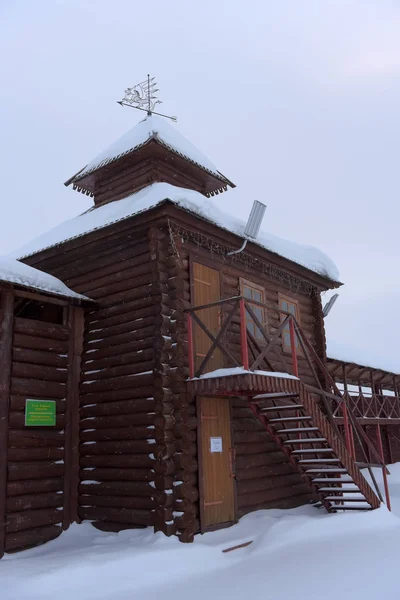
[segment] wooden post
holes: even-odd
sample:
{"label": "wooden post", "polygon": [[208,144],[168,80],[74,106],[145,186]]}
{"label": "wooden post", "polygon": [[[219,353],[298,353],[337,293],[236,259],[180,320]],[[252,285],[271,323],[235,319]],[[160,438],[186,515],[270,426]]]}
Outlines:
{"label": "wooden post", "polygon": [[65,429],[66,433],[65,451],[64,492],[63,530],[67,530],[72,522],[79,521],[78,510],[79,466],[79,445],[80,441],[79,430],[79,409],[80,405],[79,398],[79,389],[81,365],[81,358],[83,347],[84,313],[82,308],[75,306],[70,306],[68,319],[70,339],[69,344],[67,389],[67,417]]}
{"label": "wooden post", "polygon": [[296,339],[294,325],[293,318],[290,318],[289,322],[290,338],[292,355],[293,373],[297,378],[299,376],[298,367],[297,355],[296,344]]}
{"label": "wooden post", "polygon": [[193,327],[192,316],[190,312],[187,312],[187,322],[188,344],[189,370],[189,376],[191,380],[194,376],[195,372],[194,358],[193,337]]}
{"label": "wooden post", "polygon": [[385,465],[383,447],[380,428],[379,424],[376,426],[377,430],[377,437],[378,447],[381,458],[383,464],[382,468],[382,472],[384,484],[386,503],[388,510],[391,511],[391,506],[389,489],[388,485],[387,474]]}
{"label": "wooden post", "polygon": [[245,303],[244,298],[241,298],[239,302],[240,302],[240,323],[241,345],[241,353],[243,368],[248,371],[249,369],[248,343],[247,338],[247,333],[246,314]]}
{"label": "wooden post", "polygon": [[2,288],[0,291],[0,558],[4,555],[5,549],[5,532],[6,510],[7,484],[8,440],[9,406],[10,396],[12,356],[13,324],[14,318],[13,314],[14,302],[14,296],[12,288]]}

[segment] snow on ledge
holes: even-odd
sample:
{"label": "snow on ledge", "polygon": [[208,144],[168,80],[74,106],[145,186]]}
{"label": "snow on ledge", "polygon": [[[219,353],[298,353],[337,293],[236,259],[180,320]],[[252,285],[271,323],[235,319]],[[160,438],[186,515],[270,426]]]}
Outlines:
{"label": "snow on ledge", "polygon": [[53,276],[8,257],[4,257],[0,256],[0,281],[10,283],[16,284],[21,286],[38,290],[53,294],[79,299],[87,299],[87,297],[79,294],[70,289],[60,280]]}
{"label": "snow on ledge", "polygon": [[194,378],[190,379],[190,381],[194,381],[202,379],[218,378],[222,377],[226,377],[234,375],[241,375],[246,374],[259,375],[268,377],[272,377],[286,379],[298,380],[297,377],[287,373],[277,372],[273,372],[258,370],[252,371],[243,369],[245,367],[235,367],[233,368],[223,368],[215,370]]}
{"label": "snow on ledge", "polygon": [[[207,198],[198,192],[174,186],[164,182],[159,182],[151,185],[123,199],[109,203],[95,209],[90,210],[57,226],[11,254],[14,258],[22,258],[115,223],[151,209],[168,200],[183,209],[243,238],[245,222],[220,209],[216,200]],[[261,230],[255,244],[336,282],[339,282],[339,272],[333,261],[321,251],[311,246],[306,246],[285,240],[265,231]]]}

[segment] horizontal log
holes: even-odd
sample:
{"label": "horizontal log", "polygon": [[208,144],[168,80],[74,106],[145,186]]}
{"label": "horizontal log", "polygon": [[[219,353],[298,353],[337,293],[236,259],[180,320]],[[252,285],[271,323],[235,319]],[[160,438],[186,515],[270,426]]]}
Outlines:
{"label": "horizontal log", "polygon": [[85,444],[81,444],[80,451],[81,456],[89,456],[114,454],[118,455],[129,454],[137,454],[139,459],[142,453],[147,458],[149,453],[156,453],[158,446],[154,443],[147,440],[125,440],[119,441],[113,440],[111,441],[96,441],[95,443]]}
{"label": "horizontal log", "polygon": [[30,447],[28,448],[9,448],[8,453],[8,460],[11,462],[17,462],[21,461],[28,462],[43,461],[41,460],[53,461],[62,460],[64,457],[64,449],[56,447],[44,447],[34,448]]}
{"label": "horizontal log", "polygon": [[263,509],[268,509],[277,508],[282,510],[286,510],[307,504],[309,504],[311,500],[316,498],[310,493],[303,493],[299,494],[290,495],[286,497],[272,500],[268,502],[257,503],[252,505],[239,506],[238,511],[239,518],[250,512]]}
{"label": "horizontal log", "polygon": [[129,279],[133,280],[139,276],[151,272],[151,265],[149,259],[149,253],[145,253],[133,258],[112,265],[108,265],[96,271],[91,272],[69,279],[69,285],[74,286],[84,285],[85,293],[90,296],[92,290],[112,286],[118,283]]}
{"label": "horizontal log", "polygon": [[143,285],[140,281],[140,287],[119,292],[108,295],[101,298],[101,304],[105,307],[109,307],[139,299],[140,298],[144,298],[156,294],[165,293],[169,291],[162,286],[155,287],[150,275],[147,282]]}
{"label": "horizontal log", "polygon": [[66,384],[67,378],[67,369],[26,363],[16,362],[12,362],[12,377],[31,379],[45,380],[47,382],[53,381]]}
{"label": "horizontal log", "polygon": [[265,490],[276,489],[304,483],[299,473],[292,473],[283,475],[268,477],[263,477],[255,479],[251,479],[237,481],[237,491],[238,495],[250,494]]}
{"label": "horizontal log", "polygon": [[78,511],[79,517],[83,520],[102,520],[120,523],[146,525],[151,525],[153,516],[152,511],[145,509],[109,508],[111,507],[85,507],[79,506]]}
{"label": "horizontal log", "polygon": [[78,500],[80,505],[86,507],[104,507],[102,506],[119,508],[142,509],[149,509],[151,510],[155,508],[155,501],[151,498],[144,497],[114,496],[86,495],[80,495]]}
{"label": "horizontal log", "polygon": [[148,348],[134,352],[129,351],[129,352],[101,358],[90,358],[90,354],[85,356],[88,358],[82,364],[83,377],[88,378],[89,376],[87,372],[90,371],[114,367],[118,367],[126,365],[131,365],[144,362],[151,361],[154,359],[155,351],[153,347],[148,347]]}
{"label": "horizontal log", "polygon": [[133,426],[131,427],[124,427],[112,429],[105,429],[90,431],[91,430],[82,431],[80,437],[83,442],[93,441],[130,440],[149,439],[154,438],[155,430],[145,426]]}
{"label": "horizontal log", "polygon": [[239,430],[234,432],[234,436],[235,444],[254,443],[260,443],[266,441],[272,441],[272,437],[266,430],[258,431]]}
{"label": "horizontal log", "polygon": [[311,493],[310,487],[306,484],[300,484],[298,485],[294,485],[261,491],[249,494],[238,495],[238,505],[241,509],[247,506],[257,505],[262,503],[277,502],[287,497]]}
{"label": "horizontal log", "polygon": [[69,338],[69,332],[68,327],[61,325],[47,323],[31,319],[27,319],[19,317],[15,317],[14,322],[14,331],[19,334],[30,335],[37,337],[46,338],[63,341],[67,341]]}
{"label": "horizontal log", "polygon": [[236,469],[245,468],[249,468],[271,464],[275,464],[280,461],[281,462],[287,462],[287,455],[282,451],[278,452],[263,453],[255,455],[244,455],[236,457]]}
{"label": "horizontal log", "polygon": [[90,406],[85,406],[80,409],[80,413],[81,419],[88,417],[112,415],[130,415],[134,413],[155,412],[160,412],[162,408],[162,404],[151,398],[145,398],[141,399],[111,402],[106,402]]}
{"label": "horizontal log", "polygon": [[243,418],[238,420],[234,419],[233,423],[234,434],[235,436],[237,431],[260,431],[264,429],[259,420],[254,417],[253,418],[243,419]]}
{"label": "horizontal log", "polygon": [[84,393],[104,392],[117,390],[119,391],[126,388],[151,386],[155,378],[152,369],[148,369],[144,372],[130,376],[122,377],[117,377],[106,380],[87,382],[82,382],[80,388],[83,394]]}
{"label": "horizontal log", "polygon": [[131,300],[148,295],[150,287],[154,280],[154,274],[150,272],[149,273],[141,276],[135,279],[130,279],[124,280],[115,285],[111,284],[91,290],[91,294],[90,297],[95,300],[101,300],[103,306],[105,306],[123,301],[122,298],[129,294],[128,298]]}
{"label": "horizontal log", "polygon": [[115,351],[111,346],[118,346],[127,342],[131,343],[131,351],[134,350],[133,342],[138,341],[142,341],[146,338],[154,338],[156,331],[155,326],[148,326],[143,328],[138,329],[117,335],[115,335],[105,338],[103,338],[99,332],[99,339],[89,341],[84,343],[84,352],[87,353],[92,350],[102,349],[106,347],[109,349],[108,356],[112,356]]}
{"label": "horizontal log", "polygon": [[256,454],[273,452],[280,451],[279,445],[274,441],[265,441],[260,443],[254,443],[238,444],[236,447],[236,452],[237,456],[242,455],[251,455]]}
{"label": "horizontal log", "polygon": [[98,467],[92,468],[86,469],[80,469],[80,479],[82,483],[92,480],[95,481],[134,481],[149,482],[154,480],[154,473],[152,473],[151,469],[141,468],[104,468]]}
{"label": "horizontal log", "polygon": [[35,396],[48,399],[65,398],[66,394],[66,385],[61,383],[19,378],[14,377],[11,381],[11,393],[18,395],[25,395],[28,397]]}
{"label": "horizontal log", "polygon": [[39,509],[28,511],[30,510],[13,513],[8,513],[6,516],[6,533],[10,532],[14,532],[50,525],[61,523],[63,518],[63,511],[56,508],[47,508],[45,509]]}
{"label": "horizontal log", "polygon": [[[145,236],[142,234],[135,239],[130,237],[128,246],[126,237],[123,243],[116,243],[116,241],[110,241],[102,246],[97,242],[92,244],[93,251],[89,253],[88,246],[85,246],[87,253],[82,256],[82,251],[75,248],[75,252],[70,252],[67,258],[64,253],[62,265],[57,259],[51,263],[46,260],[46,267],[49,263],[49,269],[64,281],[65,279],[69,285],[72,280],[71,273],[73,273],[75,277],[82,276],[81,284],[83,284],[88,273],[95,273],[96,270],[110,265],[117,268],[121,261],[125,259],[129,254],[133,256],[136,254],[141,255],[149,250],[148,242]],[[90,261],[87,260],[87,256],[91,257]]]}
{"label": "horizontal log", "polygon": [[88,467],[92,468],[96,467],[107,468],[113,467],[114,468],[133,468],[150,469],[154,468],[155,463],[155,459],[145,454],[131,455],[121,454],[123,455],[106,455],[80,456],[80,467]]}
{"label": "horizontal log", "polygon": [[154,367],[154,361],[152,358],[151,360],[120,366],[104,368],[100,370],[90,370],[81,376],[81,386],[86,385],[87,382],[99,382],[111,379],[128,377],[149,371],[152,371]]}
{"label": "horizontal log", "polygon": [[86,328],[84,338],[85,344],[89,344],[94,340],[110,338],[127,333],[135,332],[151,326],[159,327],[163,322],[162,315],[154,315],[143,318],[137,318],[135,314],[131,314],[126,316],[125,320],[121,323],[114,325],[105,327],[100,324],[96,323],[90,328]]}
{"label": "horizontal log", "polygon": [[63,506],[63,494],[57,493],[39,493],[37,494],[26,494],[19,496],[9,497],[6,504],[7,512],[14,512],[37,509],[40,508],[54,508]]}
{"label": "horizontal log", "polygon": [[16,362],[60,368],[67,368],[68,364],[68,357],[53,352],[49,352],[42,350],[36,350],[25,348],[15,347],[14,344],[13,353],[13,358]]}
{"label": "horizontal log", "polygon": [[14,336],[14,346],[24,349],[36,350],[40,350],[56,354],[67,355],[69,346],[68,341],[53,340],[53,339],[30,335],[15,333]]}
{"label": "horizontal log", "polygon": [[238,481],[250,479],[254,479],[266,477],[270,477],[294,473],[298,473],[297,469],[293,464],[289,462],[281,462],[269,464],[262,466],[257,466],[252,468],[246,467],[236,468],[236,480]]}
{"label": "horizontal log", "polygon": [[[136,298],[138,299],[125,302],[104,308],[97,309],[86,316],[86,322],[91,324],[98,322],[104,322],[107,324],[109,319],[119,318],[121,314],[125,319],[124,315],[137,311],[145,310],[152,307],[157,306],[162,303],[162,296],[150,295],[145,295],[147,296]],[[110,324],[114,324],[112,320]]]}
{"label": "horizontal log", "polygon": [[[94,368],[93,363],[100,360],[105,359],[121,358],[126,355],[138,352],[142,350],[150,349],[154,349],[154,340],[150,338],[141,340],[137,340],[133,342],[128,341],[122,344],[113,346],[110,348],[106,346],[106,347],[100,349],[94,348],[88,348],[83,355],[83,366],[84,370],[91,370]],[[129,358],[128,363],[129,365]]]}
{"label": "horizontal log", "polygon": [[80,398],[80,402],[82,406],[101,403],[104,402],[110,402],[124,400],[132,400],[145,397],[155,397],[155,391],[152,385],[148,385],[146,386],[115,390],[109,390],[105,392],[81,393]]}
{"label": "horizontal log", "polygon": [[62,533],[62,528],[59,526],[54,525],[50,526],[38,527],[37,528],[14,533],[10,533],[6,535],[5,550],[9,552],[26,549],[46,542],[55,539]]}
{"label": "horizontal log", "polygon": [[23,439],[21,438],[38,440],[43,442],[51,440],[55,442],[56,446],[62,446],[65,438],[65,434],[59,431],[56,431],[52,429],[36,428],[28,428],[28,427],[23,430],[9,430],[9,439]]}
{"label": "horizontal log", "polygon": [[80,430],[95,429],[110,429],[140,425],[153,425],[155,422],[155,414],[139,413],[133,414],[114,415],[102,416],[98,416],[85,418],[80,420]]}
{"label": "horizontal log", "polygon": [[108,482],[94,483],[80,483],[79,488],[80,494],[115,496],[142,496],[150,498],[156,496],[157,498],[157,493],[155,489],[147,483],[143,482],[130,482],[122,481],[124,482],[106,481]]}
{"label": "horizontal log", "polygon": [[8,463],[8,479],[10,482],[30,479],[36,479],[57,478],[62,476],[64,472],[64,464],[55,464],[54,462],[44,461],[37,461],[39,462],[23,463]]}

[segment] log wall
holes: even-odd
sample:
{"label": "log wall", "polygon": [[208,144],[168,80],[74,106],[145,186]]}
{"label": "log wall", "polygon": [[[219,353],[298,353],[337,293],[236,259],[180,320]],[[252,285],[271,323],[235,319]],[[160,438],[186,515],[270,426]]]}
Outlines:
{"label": "log wall", "polygon": [[115,234],[104,239],[100,237],[86,243],[83,250],[73,248],[58,261],[51,257],[42,266],[64,280],[67,285],[80,292],[88,295],[97,302],[97,309],[86,311],[80,394],[79,519],[92,521],[100,529],[117,530],[128,527],[141,527],[154,524],[156,507],[161,503],[160,483],[155,472],[158,456],[162,454],[167,410],[163,390],[167,383],[160,369],[155,373],[156,357],[164,356],[169,342],[162,335],[165,319],[163,298],[167,290],[166,281],[167,275],[163,273],[146,229],[138,229],[125,235]]}
{"label": "log wall", "polygon": [[[2,414],[2,465],[0,477],[0,555],[33,546],[55,538],[74,521],[73,491],[71,484],[72,462],[73,458],[71,425],[78,420],[72,418],[73,397],[78,393],[79,361],[79,337],[81,333],[77,324],[83,312],[77,307],[65,307],[66,325],[58,325],[32,319],[14,317],[14,298],[12,289],[1,293],[3,308],[0,321],[1,351],[0,361],[2,382],[0,403]],[[56,400],[56,427],[25,427],[25,403],[26,399]]]}

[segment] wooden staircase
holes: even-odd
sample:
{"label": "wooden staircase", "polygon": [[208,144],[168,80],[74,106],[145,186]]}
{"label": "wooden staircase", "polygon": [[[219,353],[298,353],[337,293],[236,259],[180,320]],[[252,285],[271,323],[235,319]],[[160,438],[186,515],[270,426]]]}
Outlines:
{"label": "wooden staircase", "polygon": [[[298,393],[283,392],[281,396],[275,394],[265,394],[248,398],[249,406],[254,414],[300,472],[303,477],[315,491],[319,500],[315,506],[323,506],[330,512],[354,510],[371,510],[379,507],[380,501],[354,462],[343,443],[326,419],[312,395],[304,389],[300,389]],[[298,387],[303,388],[300,382]]]}

